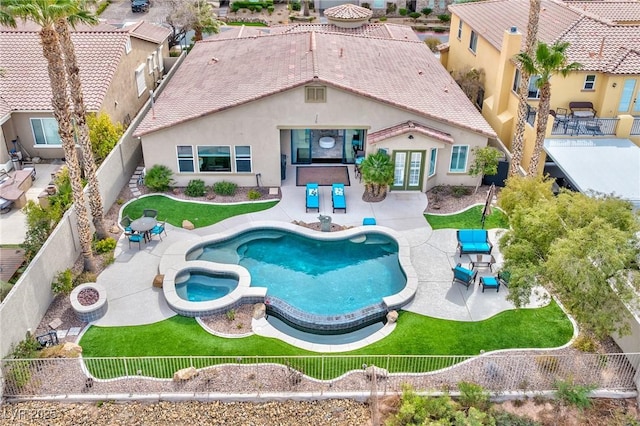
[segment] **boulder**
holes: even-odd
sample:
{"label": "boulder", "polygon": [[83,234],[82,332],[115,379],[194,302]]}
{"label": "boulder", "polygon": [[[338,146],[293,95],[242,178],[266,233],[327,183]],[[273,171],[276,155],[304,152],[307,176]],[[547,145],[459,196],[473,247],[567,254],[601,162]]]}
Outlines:
{"label": "boulder", "polygon": [[387,313],[386,318],[388,323],[394,323],[397,321],[398,317],[398,312],[394,310]]}
{"label": "boulder", "polygon": [[164,275],[163,274],[159,274],[155,276],[153,280],[153,287],[160,288],[164,287],[163,286]]}
{"label": "boulder", "polygon": [[182,224],[182,228],[189,230],[194,230],[195,228],[194,224],[191,222],[187,220],[183,220]]}
{"label": "boulder", "polygon": [[67,342],[63,344],[63,345],[59,353],[60,356],[66,358],[77,358],[82,352],[82,347],[75,343],[71,342]]}
{"label": "boulder", "polygon": [[189,367],[177,371],[175,372],[173,377],[173,381],[184,381],[189,380],[197,376],[198,372],[196,368],[194,367]]}
{"label": "boulder", "polygon": [[387,378],[389,374],[387,370],[383,368],[375,366],[376,365],[371,365],[365,369],[365,376],[370,380],[372,380],[374,374],[377,379],[383,379]]}
{"label": "boulder", "polygon": [[253,312],[253,318],[257,320],[258,319],[264,318],[266,315],[266,305],[263,303],[258,303],[254,305]]}

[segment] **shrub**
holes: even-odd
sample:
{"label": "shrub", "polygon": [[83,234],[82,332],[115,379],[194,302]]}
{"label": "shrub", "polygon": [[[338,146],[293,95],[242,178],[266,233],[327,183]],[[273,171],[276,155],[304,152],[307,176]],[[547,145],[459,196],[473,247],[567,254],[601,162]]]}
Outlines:
{"label": "shrub", "polygon": [[404,8],[400,8],[398,12],[400,16],[407,16],[408,12],[408,9]]}
{"label": "shrub", "polygon": [[247,195],[250,200],[256,200],[260,198],[261,198],[262,194],[258,191],[254,189],[250,189],[252,190],[249,190]]}
{"label": "shrub", "polygon": [[25,336],[25,339],[17,343],[14,347],[11,353],[11,358],[16,359],[28,359],[37,358],[37,352],[40,348],[40,345],[31,333],[27,332]]}
{"label": "shrub", "polygon": [[56,294],[69,294],[73,288],[73,279],[71,269],[67,269],[58,273],[55,278],[51,285],[52,291]]}
{"label": "shrub", "polygon": [[489,408],[490,397],[489,393],[484,390],[483,387],[477,384],[469,382],[459,382],[458,387],[461,394],[459,398],[459,401],[462,406],[466,408],[474,407],[478,409],[485,410]]}
{"label": "shrub", "polygon": [[166,166],[162,165],[154,165],[146,174],[144,179],[144,183],[147,187],[153,191],[164,192],[168,190],[174,184],[172,177],[173,172]]}
{"label": "shrub", "polygon": [[117,242],[114,238],[108,237],[95,243],[95,251],[100,254],[109,252],[114,250],[116,246]]}
{"label": "shrub", "polygon": [[367,9],[371,9],[371,8],[370,4],[365,2],[366,3],[361,3],[360,6]]}
{"label": "shrub", "polygon": [[414,22],[422,15],[418,12],[412,12],[408,14],[410,18],[411,18],[415,21]]}
{"label": "shrub", "polygon": [[441,40],[435,37],[427,37],[424,42],[429,48],[432,52],[436,52],[437,50],[437,46],[441,44]]}
{"label": "shrub", "polygon": [[115,258],[114,253],[107,253],[109,254],[105,254],[103,258],[103,262],[104,266],[107,266],[112,264],[115,262]]}
{"label": "shrub", "polygon": [[597,346],[594,340],[589,336],[584,334],[580,334],[575,340],[572,345],[575,348],[583,352],[588,352],[592,353],[597,351]]}
{"label": "shrub", "polygon": [[451,18],[452,17],[448,14],[440,14],[436,16],[438,17],[438,18],[441,22],[446,23],[450,22]]}
{"label": "shrub", "polygon": [[267,9],[267,11],[269,14],[270,15],[274,12],[275,8],[274,6],[268,6]]}
{"label": "shrub", "polygon": [[33,259],[39,250],[46,241],[55,223],[51,216],[51,210],[43,208],[32,200],[29,200],[23,210],[26,215],[26,223],[27,227],[25,239],[21,246],[25,251],[25,257],[27,261]]}
{"label": "shrub", "polygon": [[432,28],[434,29],[432,30],[436,33],[445,33],[447,30],[447,28],[439,27]]}
{"label": "shrub", "polygon": [[4,299],[12,289],[13,285],[9,283],[4,281],[0,281],[0,301],[4,300]]}
{"label": "shrub", "polygon": [[219,181],[221,182],[216,182],[213,186],[213,190],[216,194],[220,195],[224,195],[231,196],[235,194],[237,187],[238,186],[234,183],[225,181]]}
{"label": "shrub", "polygon": [[185,194],[192,197],[201,197],[205,195],[206,191],[206,187],[204,181],[199,179],[193,179],[195,180],[190,180],[185,190]]}
{"label": "shrub", "polygon": [[387,14],[391,14],[395,13],[397,9],[397,5],[394,3],[387,3],[387,7],[386,12]]}
{"label": "shrub", "polygon": [[470,194],[470,189],[466,187],[462,186],[457,186],[452,188],[452,196],[457,198],[461,198],[462,197]]}
{"label": "shrub", "polygon": [[75,286],[86,283],[95,283],[97,279],[97,275],[95,273],[91,272],[85,271],[76,276],[74,280],[74,286]]}
{"label": "shrub", "polygon": [[228,321],[234,321],[235,319],[235,313],[236,313],[234,309],[230,309],[232,310],[228,310],[225,315]]}
{"label": "shrub", "polygon": [[97,9],[96,10],[95,15],[98,16],[108,7],[111,2],[109,1],[111,0],[103,0],[99,5]]}
{"label": "shrub", "polygon": [[588,396],[591,391],[597,388],[597,386],[591,385],[576,385],[567,381],[558,381],[555,383],[556,389],[556,397],[566,405],[572,405],[582,410],[591,406],[591,401]]}
{"label": "shrub", "polygon": [[380,22],[384,22],[387,21],[388,18],[385,16],[381,16],[379,19]]}
{"label": "shrub", "polygon": [[113,123],[109,115],[105,113],[96,114],[87,114],[87,124],[89,128],[89,136],[92,146],[92,151],[96,164],[100,164],[113,149],[121,137],[124,133],[125,129],[122,123],[117,122]]}
{"label": "shrub", "polygon": [[425,17],[431,14],[434,11],[430,8],[426,7],[422,9],[420,11]]}
{"label": "shrub", "polygon": [[291,9],[294,11],[300,11],[301,9],[301,3],[299,1],[290,3],[291,5]]}

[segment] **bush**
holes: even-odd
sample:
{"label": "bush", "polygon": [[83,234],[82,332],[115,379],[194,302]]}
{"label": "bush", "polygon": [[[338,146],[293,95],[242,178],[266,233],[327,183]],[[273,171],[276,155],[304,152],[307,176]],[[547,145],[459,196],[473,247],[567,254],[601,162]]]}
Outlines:
{"label": "bush", "polygon": [[446,23],[450,22],[451,18],[452,17],[448,14],[440,14],[436,16],[438,17],[438,18],[441,22]]}
{"label": "bush", "polygon": [[472,192],[469,188],[462,186],[457,186],[452,188],[452,193],[453,197],[458,198],[468,195]]}
{"label": "bush", "polygon": [[269,13],[270,16],[275,10],[275,7],[273,6],[268,6],[267,8],[267,12]]}
{"label": "bush", "polygon": [[4,299],[12,289],[13,285],[7,282],[1,281],[0,282],[0,301],[4,300]]}
{"label": "bush", "polygon": [[225,181],[220,181],[222,182],[216,182],[213,186],[213,190],[216,194],[221,195],[225,195],[230,196],[235,195],[236,190],[238,186],[234,183]]}
{"label": "bush", "polygon": [[124,133],[125,129],[122,123],[113,123],[109,115],[105,113],[96,114],[87,114],[87,124],[89,128],[89,136],[92,146],[92,151],[96,164],[100,164],[113,149],[121,137]]}
{"label": "bush", "polygon": [[95,273],[86,271],[75,277],[74,282],[74,286],[77,286],[81,284],[88,283],[95,283],[97,279],[97,275]]}
{"label": "bush", "polygon": [[582,410],[591,406],[591,401],[588,396],[591,391],[597,388],[597,386],[591,385],[576,385],[567,381],[558,381],[555,383],[556,389],[556,397],[565,404],[574,406]]}
{"label": "bush", "polygon": [[144,179],[144,183],[147,187],[153,191],[160,192],[164,192],[170,189],[174,182],[172,178],[173,172],[167,167],[163,165],[154,165],[146,174]]}
{"label": "bush", "polygon": [[230,309],[232,310],[228,310],[225,314],[228,321],[234,321],[235,319],[235,315],[236,313],[234,309]]}
{"label": "bush", "polygon": [[31,333],[27,332],[24,340],[21,341],[15,345],[11,353],[11,358],[16,359],[28,359],[37,358],[37,352],[40,348],[40,345]]}
{"label": "bush", "polygon": [[474,407],[481,410],[485,410],[489,408],[490,402],[490,394],[484,390],[483,387],[477,384],[469,382],[459,382],[458,387],[461,394],[459,398],[459,401],[462,406],[466,408]]}
{"label": "bush", "polygon": [[437,50],[437,46],[441,44],[441,40],[435,37],[427,37],[424,42],[429,48],[432,52],[436,52]]}
{"label": "bush", "polygon": [[110,0],[103,0],[99,5],[97,9],[96,10],[95,15],[98,16],[109,6],[110,2]]}
{"label": "bush", "polygon": [[52,282],[51,287],[54,294],[69,294],[73,288],[73,279],[71,269],[67,269],[58,273],[56,276],[55,280]]}
{"label": "bush", "polygon": [[397,9],[397,5],[394,3],[387,3],[387,7],[386,12],[387,14],[391,14],[395,13]]}
{"label": "bush", "polygon": [[589,336],[584,334],[580,334],[575,340],[572,345],[575,348],[583,352],[593,353],[597,351],[597,346],[595,341]]}
{"label": "bush", "polygon": [[381,16],[379,19],[380,22],[384,22],[387,21],[388,17],[387,19],[387,16]]}
{"label": "bush", "polygon": [[410,14],[409,12],[409,17],[413,19],[414,21],[418,21],[416,20],[422,15],[418,12],[411,12]]}
{"label": "bush", "polygon": [[185,194],[192,197],[201,197],[205,195],[206,191],[206,187],[204,181],[199,179],[193,179],[195,180],[190,180],[185,190]]}
{"label": "bush", "polygon": [[298,0],[297,2],[294,2],[290,3],[292,11],[300,11],[301,9],[301,4]]}
{"label": "bush", "polygon": [[114,238],[108,237],[95,243],[95,251],[100,254],[109,252],[114,250],[116,246],[117,242]]}
{"label": "bush", "polygon": [[408,9],[404,8],[400,8],[398,12],[400,16],[407,16],[408,12]]}
{"label": "bush", "polygon": [[432,30],[436,33],[443,33],[447,32],[447,28],[440,27],[436,27]]}
{"label": "bush", "polygon": [[252,190],[249,190],[247,195],[250,200],[256,200],[262,197],[262,194],[258,191],[254,189],[250,189]]}
{"label": "bush", "polygon": [[421,13],[426,16],[430,15],[433,11],[431,8],[426,7],[422,9],[421,8]]}

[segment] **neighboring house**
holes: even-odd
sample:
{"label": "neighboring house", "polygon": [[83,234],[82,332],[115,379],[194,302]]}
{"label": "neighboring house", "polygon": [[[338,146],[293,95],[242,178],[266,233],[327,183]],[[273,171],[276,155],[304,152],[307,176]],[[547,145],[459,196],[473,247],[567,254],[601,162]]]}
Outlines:
{"label": "neighboring house", "polygon": [[[324,163],[353,163],[356,148],[370,153],[384,149],[394,160],[396,173],[393,188],[423,190],[438,184],[471,185],[476,181],[468,175],[472,148],[485,146],[496,134],[458,87],[425,44],[406,26],[365,24],[359,27],[342,28],[335,25],[303,24],[270,28],[268,33],[249,27],[241,27],[197,43],[155,102],[154,112],[148,112],[134,134],[141,138],[146,169],[158,164],[170,167],[178,186],[186,186],[191,179],[202,179],[208,184],[223,180],[243,186],[255,186],[257,177],[264,186],[281,186],[282,160],[297,165]],[[358,20],[363,9],[350,5],[346,9],[356,8]],[[351,17],[354,10],[344,10]]]}
{"label": "neighboring house", "polygon": [[395,14],[401,9],[406,9],[419,12],[426,7],[432,9],[433,16],[447,13],[447,6],[455,2],[452,0],[343,0],[313,0],[315,10],[323,10],[344,4],[352,4],[371,9],[375,16],[384,15],[390,7],[390,5],[395,5]]}
{"label": "neighboring house", "polygon": [[[556,123],[550,115],[547,137],[578,138],[606,136],[630,139],[640,146],[640,1],[591,1],[585,2],[542,0],[537,39],[551,44],[557,41],[570,43],[567,53],[568,61],[581,63],[583,68],[564,78],[559,75],[553,77],[551,83],[551,109],[558,112],[568,111]],[[513,57],[524,48],[528,18],[529,2],[520,0],[490,0],[479,2],[451,5],[451,31],[448,46],[442,51],[441,61],[450,72],[472,68],[485,71],[482,113],[506,146],[510,149],[516,122],[518,98],[516,93],[520,76]],[[527,169],[532,152],[535,137],[534,124],[539,94],[535,84],[536,76],[532,76],[529,83],[529,115],[526,127],[523,166]],[[570,102],[591,102],[596,116],[589,118],[591,122],[572,120],[579,117],[571,115]]]}
{"label": "neighboring house", "polygon": [[[113,121],[120,121],[127,125],[149,98],[149,90],[154,89],[164,73],[164,58],[169,56],[167,39],[171,32],[169,29],[145,22],[141,22],[123,29],[104,24],[93,27],[83,26],[71,32],[79,65],[85,104],[88,112],[107,112]],[[38,26],[32,23],[24,23],[15,28],[0,27],[0,132],[0,169],[10,170],[12,163],[10,154],[14,149],[24,156],[48,159],[64,157],[57,128],[57,123],[53,116],[51,102],[51,91],[46,62],[42,52]]]}

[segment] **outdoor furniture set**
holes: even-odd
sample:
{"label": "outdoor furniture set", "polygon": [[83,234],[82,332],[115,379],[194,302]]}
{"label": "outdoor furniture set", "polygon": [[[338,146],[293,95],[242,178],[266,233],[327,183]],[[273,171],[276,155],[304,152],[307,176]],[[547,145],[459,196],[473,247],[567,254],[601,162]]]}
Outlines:
{"label": "outdoor furniture set", "polygon": [[[344,184],[340,183],[334,183],[331,190],[332,198],[332,203],[333,213],[337,210],[342,210],[346,213],[347,209],[346,205],[345,190]],[[319,211],[319,187],[317,183],[308,183],[306,186],[306,212],[309,212],[310,209]]]}
{"label": "outdoor furniture set", "polygon": [[[490,254],[493,246],[488,237],[488,232],[485,230],[457,230],[458,249],[461,257],[463,253],[469,255],[470,261],[470,268],[465,268],[459,262],[452,270],[454,274],[452,284],[458,282],[464,285],[468,289],[471,284],[475,283],[478,276],[478,267],[489,268],[490,273],[495,262],[495,258]],[[480,276],[478,283],[482,288],[482,293],[486,288],[495,289],[499,293],[500,284],[508,286],[508,273],[501,271],[496,275]]]}
{"label": "outdoor furniture set", "polygon": [[143,242],[146,243],[151,241],[153,235],[157,235],[162,242],[161,234],[164,233],[166,237],[166,221],[160,222],[157,221],[157,211],[153,209],[144,209],[142,217],[132,220],[127,216],[123,217],[120,223],[124,230],[129,242],[129,246],[131,249],[131,243],[138,243],[140,250]]}
{"label": "outdoor furniture set", "polygon": [[602,135],[603,133],[601,128],[602,124],[600,120],[596,118],[596,111],[593,106],[593,102],[583,101],[574,101],[569,103],[569,109],[563,108],[558,108],[549,113],[554,116],[554,129],[562,126],[564,130],[564,134],[577,135],[583,134],[598,135]]}

